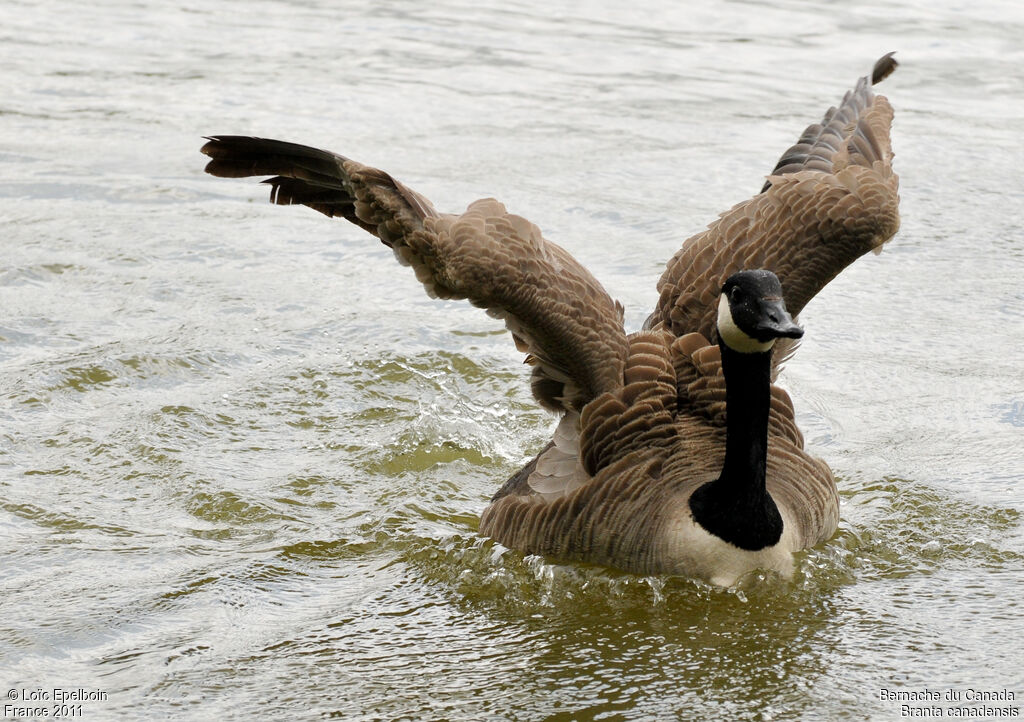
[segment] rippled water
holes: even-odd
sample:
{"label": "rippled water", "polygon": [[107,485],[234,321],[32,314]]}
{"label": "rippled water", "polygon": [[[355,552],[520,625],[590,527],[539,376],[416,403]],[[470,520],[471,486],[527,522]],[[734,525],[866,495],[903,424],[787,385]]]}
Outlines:
{"label": "rippled water", "polygon": [[[1024,14],[1017,4],[743,2],[614,4],[345,2],[77,3],[6,1],[0,8],[0,673],[1,692],[81,688],[104,695],[81,703],[85,718],[604,719],[892,719],[902,711],[879,691],[1010,690],[1024,708],[1021,584],[1024,580],[1024,240],[1021,139],[1024,135]],[[519,356],[498,324],[473,308],[427,300],[414,278],[368,235],[304,209],[267,206],[265,188],[202,175],[201,134],[252,133],[320,145],[385,168],[451,211],[493,194],[573,252],[625,303],[631,330],[650,312],[659,270],[682,239],[755,190],[782,150],[884,52],[896,49],[903,66],[880,90],[892,99],[904,227],[885,253],[858,261],[804,311],[808,337],[784,375],[811,448],[836,470],[843,499],[841,531],[806,555],[793,582],[759,578],[728,592],[681,579],[641,578],[529,559],[476,537],[478,515],[497,486],[546,441],[553,421],[531,403]]]}

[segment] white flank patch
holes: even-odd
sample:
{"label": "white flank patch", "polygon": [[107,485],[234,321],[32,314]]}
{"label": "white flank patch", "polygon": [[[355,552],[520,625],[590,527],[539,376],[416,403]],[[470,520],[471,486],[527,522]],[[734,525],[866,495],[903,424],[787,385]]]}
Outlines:
{"label": "white flank patch", "polygon": [[579,460],[579,414],[575,412],[567,412],[554,432],[554,445],[540,456],[534,471],[528,478],[528,484],[533,490],[550,498],[555,498],[571,492],[590,479]]}

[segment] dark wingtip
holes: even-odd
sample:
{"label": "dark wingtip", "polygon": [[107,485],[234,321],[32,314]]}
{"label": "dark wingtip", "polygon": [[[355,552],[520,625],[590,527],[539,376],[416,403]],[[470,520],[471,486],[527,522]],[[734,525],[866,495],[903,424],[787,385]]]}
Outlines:
{"label": "dark wingtip", "polygon": [[892,51],[879,58],[874,65],[871,77],[871,81],[872,85],[877,84],[886,78],[897,68],[898,64],[894,57],[896,51]]}
{"label": "dark wingtip", "polygon": [[224,135],[203,136],[207,142],[199,149],[201,153],[211,158],[203,170],[207,173],[219,177],[246,177],[262,174],[255,171],[253,158],[249,157],[246,152],[252,143],[261,139],[244,136]]}
{"label": "dark wingtip", "polygon": [[207,141],[200,149],[200,152],[208,156],[215,157],[214,154],[225,149],[225,147],[233,141],[246,140],[251,140],[243,136],[215,135],[213,136],[203,136],[203,139]]}
{"label": "dark wingtip", "polygon": [[[203,140],[208,141],[200,148],[200,152],[205,155],[216,159],[219,150],[222,148],[223,142],[223,136],[203,136]],[[208,168],[206,172],[210,172]]]}

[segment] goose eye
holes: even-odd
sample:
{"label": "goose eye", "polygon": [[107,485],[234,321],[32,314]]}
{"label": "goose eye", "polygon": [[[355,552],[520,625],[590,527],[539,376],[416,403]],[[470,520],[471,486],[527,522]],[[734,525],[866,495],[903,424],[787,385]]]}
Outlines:
{"label": "goose eye", "polygon": [[742,289],[738,286],[735,286],[730,290],[729,295],[730,301],[737,301],[741,299],[743,295]]}

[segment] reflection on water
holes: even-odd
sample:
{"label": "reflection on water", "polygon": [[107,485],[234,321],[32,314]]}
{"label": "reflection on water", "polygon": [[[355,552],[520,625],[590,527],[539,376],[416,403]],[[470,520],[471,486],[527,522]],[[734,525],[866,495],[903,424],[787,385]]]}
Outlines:
{"label": "reflection on water", "polygon": [[[911,1],[850,7],[721,2],[702,10],[664,2],[643,8],[380,3],[338,10],[277,2],[131,6],[112,0],[101,7],[13,2],[0,7],[0,55],[9,71],[0,82],[0,247],[0,428],[1,680],[11,689],[82,685],[109,693],[85,709],[92,718],[289,716],[363,719],[480,718],[889,719],[901,710],[879,698],[879,689],[1008,689],[1024,696],[1019,590],[1024,562],[1021,516],[1024,234],[1017,207],[1023,87],[1020,9],[994,2],[954,9]],[[654,302],[654,280],[681,239],[754,191],[782,149],[882,53],[895,48],[904,65],[882,88],[896,107],[894,142],[902,185],[903,229],[884,253],[848,268],[801,315],[809,334],[784,375],[811,448],[830,462],[840,480],[842,524],[831,542],[801,555],[793,581],[755,574],[730,591],[682,579],[642,578],[528,558],[476,536],[479,513],[496,487],[547,441],[553,421],[530,400],[521,359],[498,324],[469,306],[427,300],[414,278],[371,238],[302,209],[269,208],[259,187],[203,177],[200,134],[251,133],[322,145],[386,168],[448,210],[494,194],[577,255],[627,307],[627,325],[636,329]]]}

